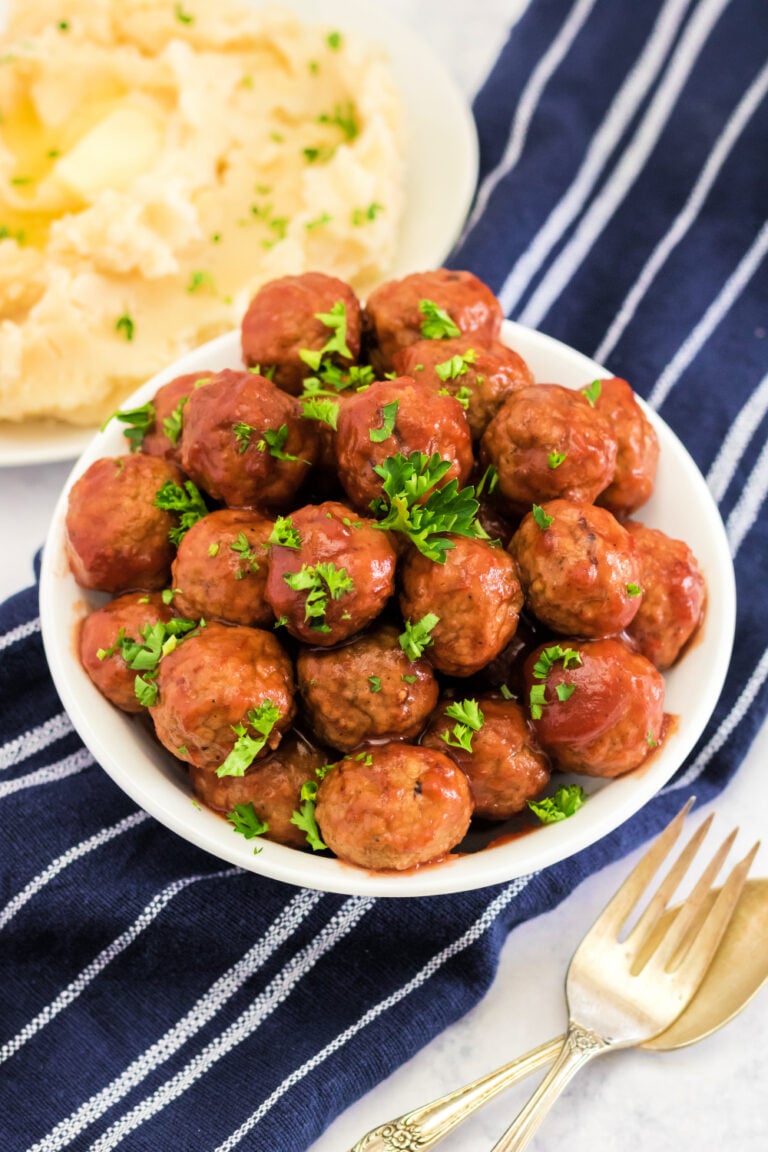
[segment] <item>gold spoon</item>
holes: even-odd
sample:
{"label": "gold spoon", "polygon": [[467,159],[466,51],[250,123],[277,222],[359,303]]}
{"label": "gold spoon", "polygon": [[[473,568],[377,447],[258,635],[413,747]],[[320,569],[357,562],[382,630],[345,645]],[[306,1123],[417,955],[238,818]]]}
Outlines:
{"label": "gold spoon", "polygon": [[[746,882],[738,905],[715,956],[696,995],[685,1010],[669,1028],[640,1047],[655,1051],[667,1051],[687,1046],[707,1037],[728,1022],[745,1007],[768,978],[768,879],[753,879]],[[498,1094],[526,1076],[554,1061],[561,1049],[565,1037],[558,1037],[475,1081],[419,1108],[415,1109],[368,1132],[354,1145],[350,1152],[427,1152],[472,1114]],[[661,932],[678,909],[670,909],[659,928]]]}

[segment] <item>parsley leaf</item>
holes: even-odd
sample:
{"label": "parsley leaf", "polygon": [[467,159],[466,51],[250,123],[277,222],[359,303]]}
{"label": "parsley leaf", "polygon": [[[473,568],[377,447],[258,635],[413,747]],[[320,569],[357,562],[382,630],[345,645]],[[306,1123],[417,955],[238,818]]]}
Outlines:
{"label": "parsley leaf", "polygon": [[557,663],[562,661],[565,671],[572,665],[580,665],[584,662],[579,651],[570,647],[564,648],[557,644],[547,647],[542,651],[533,667],[533,676],[538,679],[546,679],[551,668]]}
{"label": "parsley leaf", "polygon": [[259,569],[259,564],[256,559],[256,555],[244,531],[241,531],[233,542],[230,543],[230,550],[239,554],[244,565],[238,568],[235,574],[235,578],[239,580],[243,578],[251,572],[256,573]]}
{"label": "parsley leaf", "polygon": [[192,481],[185,481],[183,487],[169,480],[165,482],[156,494],[153,503],[160,509],[180,513],[179,525],[170,529],[169,538],[174,545],[178,546],[189,528],[208,513],[207,507],[199,490]]}
{"label": "parsley leaf", "polygon": [[182,430],[182,414],[184,407],[187,404],[189,397],[181,397],[176,407],[170,415],[163,420],[163,430],[165,434],[174,446],[177,446]]}
{"label": "parsley leaf", "polygon": [[583,788],[578,785],[569,785],[558,788],[554,796],[528,801],[528,807],[539,818],[542,823],[548,824],[558,822],[571,816],[584,805],[586,798]]}
{"label": "parsley leaf", "polygon": [[323,357],[337,354],[347,359],[352,359],[352,354],[346,343],[347,335],[347,327],[346,306],[342,300],[338,300],[333,305],[328,313],[316,313],[315,317],[321,321],[324,326],[332,330],[332,334],[320,350],[304,349],[299,349],[299,356],[313,371],[318,372]]}
{"label": "parsley leaf", "polygon": [[155,425],[156,412],[153,403],[149,401],[143,405],[130,410],[117,411],[106,421],[104,427],[113,418],[122,423],[128,425],[123,431],[123,435],[129,443],[132,453],[140,450],[144,437]]}
{"label": "parsley leaf", "polygon": [[[293,591],[307,591],[305,605],[305,619],[313,629],[326,632],[331,630],[324,620],[328,605],[328,596],[337,601],[346,593],[354,590],[354,582],[348,575],[345,568],[337,569],[333,562],[326,562],[315,565],[303,564],[301,570],[295,573],[284,573],[283,579]],[[320,619],[318,624],[313,622]]]}
{"label": "parsley leaf", "polygon": [[381,678],[373,675],[368,677],[369,688],[371,693],[376,693],[380,692],[382,687],[381,682]]}
{"label": "parsley leaf", "polygon": [[454,701],[445,708],[445,715],[457,721],[451,732],[446,729],[441,735],[441,739],[449,746],[463,749],[472,753],[472,735],[483,727],[484,717],[476,700],[472,699],[466,699],[462,702]]}
{"label": "parsley leaf", "polygon": [[461,336],[461,331],[453,321],[448,313],[434,302],[428,299],[422,299],[419,303],[419,310],[425,318],[421,324],[421,334],[426,339],[443,339]]}
{"label": "parsley leaf", "polygon": [[247,839],[251,839],[260,836],[269,830],[269,823],[257,817],[252,800],[246,804],[236,804],[232,810],[226,814],[226,818],[232,823],[234,831],[239,833]]}
{"label": "parsley leaf", "polygon": [[463,354],[457,354],[453,356],[448,360],[436,365],[435,366],[435,372],[442,381],[446,381],[455,379],[467,373],[469,365],[476,361],[477,354],[473,349],[469,349]]}
{"label": "parsley leaf", "polygon": [[127,342],[133,342],[135,331],[135,324],[129,313],[124,313],[116,320],[115,327],[116,332],[122,334]]}
{"label": "parsley leaf", "polygon": [[581,394],[587,399],[591,407],[594,407],[601,393],[601,381],[597,378],[586,388],[582,390]]}
{"label": "parsley leaf", "polygon": [[241,723],[231,726],[237,737],[232,749],[224,761],[216,770],[217,776],[243,776],[246,770],[265,746],[275,724],[280,717],[280,709],[266,698],[261,704],[247,712],[247,723],[258,734],[256,738],[250,736],[245,725]]}
{"label": "parsley leaf", "polygon": [[636,597],[642,595],[643,591],[642,587],[635,583],[628,583],[626,587],[627,594],[632,597]]}
{"label": "parsley leaf", "polygon": [[353,101],[348,101],[345,106],[335,104],[333,114],[321,113],[317,118],[317,122],[321,124],[336,126],[342,131],[346,141],[352,141],[358,136],[360,130]]}
{"label": "parsley leaf", "polygon": [[381,412],[383,422],[381,427],[376,429],[370,429],[369,436],[371,442],[379,443],[389,438],[394,430],[399,404],[399,400],[395,400],[387,404],[383,405]]}
{"label": "parsley leaf", "polygon": [[290,818],[290,822],[305,832],[307,842],[314,851],[320,851],[327,848],[321,837],[315,816],[316,798],[318,787],[317,781],[307,781],[301,788],[300,796],[301,806],[299,810],[295,810]]}
{"label": "parsley leaf", "polygon": [[411,661],[418,659],[422,656],[425,649],[433,644],[431,633],[441,618],[433,613],[428,613],[413,625],[410,621],[405,621],[405,630],[399,637],[399,642],[401,647]]}
{"label": "parsley leaf", "polygon": [[301,544],[301,538],[299,532],[293,526],[291,517],[278,516],[276,520],[272,531],[268,539],[269,544],[277,545],[294,549],[298,549]]}
{"label": "parsley leaf", "polygon": [[532,506],[532,512],[533,518],[538,527],[543,531],[547,530],[553,521],[553,517],[545,513],[542,507],[534,503]]}
{"label": "parsley leaf", "polygon": [[336,431],[339,412],[339,403],[327,397],[317,396],[310,396],[302,399],[303,410],[302,414],[303,418],[318,420],[328,425]]}
{"label": "parsley leaf", "polygon": [[553,450],[548,454],[547,461],[549,469],[553,470],[559,467],[563,463],[566,458],[566,453],[559,452],[555,450]]}

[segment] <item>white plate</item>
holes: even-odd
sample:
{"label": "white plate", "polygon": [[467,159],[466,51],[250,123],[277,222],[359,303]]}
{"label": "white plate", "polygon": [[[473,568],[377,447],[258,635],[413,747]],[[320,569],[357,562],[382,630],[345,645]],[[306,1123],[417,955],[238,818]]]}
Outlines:
{"label": "white plate", "polygon": [[[294,10],[305,22],[324,25],[353,35],[360,41],[380,45],[388,55],[395,80],[402,95],[409,133],[406,145],[406,204],[397,255],[387,279],[440,266],[458,238],[475,190],[478,168],[478,145],[475,125],[470,109],[448,71],[421,36],[382,10],[373,0],[276,0],[277,5]],[[28,421],[21,425],[0,421],[0,467],[42,463],[76,458],[96,431],[48,421]],[[8,0],[0,0],[0,29],[4,25]]]}
{"label": "white plate", "polygon": [[[80,665],[75,650],[78,622],[88,609],[89,596],[76,585],[69,571],[65,551],[65,518],[69,487],[96,458],[123,453],[126,442],[115,422],[97,436],[76,465],[59,500],[43,556],[40,595],[42,634],[53,678],[64,705],[83,741],[112,778],[141,806],[174,831],[226,861],[292,884],[336,892],[411,897],[474,889],[508,880],[562,860],[601,838],[641,808],[671,777],[694,746],[717,702],[729,663],[735,624],[735,580],[725,533],[715,504],[702,477],[683,445],[660,418],[648,411],[660,439],[660,463],[654,496],[637,517],[688,543],[702,566],[708,585],[708,614],[700,635],[679,665],[667,674],[666,711],[679,718],[661,748],[642,769],[616,780],[579,779],[590,795],[584,807],[567,821],[542,827],[521,838],[403,875],[377,874],[267,841],[260,855],[221,817],[195,807],[184,768],[149,736],[141,723],[117,711],[100,695]],[[591,360],[551,338],[506,321],[501,336],[526,359],[538,381],[580,387],[606,372]],[[150,400],[159,385],[179,374],[241,366],[238,332],[225,335],[185,357],[134,394],[130,406]],[[104,596],[91,598],[91,604],[104,602]]]}

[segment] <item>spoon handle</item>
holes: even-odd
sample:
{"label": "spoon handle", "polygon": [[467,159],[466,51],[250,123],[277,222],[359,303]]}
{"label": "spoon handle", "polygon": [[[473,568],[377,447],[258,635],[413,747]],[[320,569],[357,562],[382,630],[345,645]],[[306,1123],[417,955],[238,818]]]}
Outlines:
{"label": "spoon handle", "polygon": [[538,1047],[467,1085],[383,1124],[365,1134],[349,1152],[428,1152],[468,1117],[508,1087],[553,1061],[561,1050],[565,1037],[561,1036]]}

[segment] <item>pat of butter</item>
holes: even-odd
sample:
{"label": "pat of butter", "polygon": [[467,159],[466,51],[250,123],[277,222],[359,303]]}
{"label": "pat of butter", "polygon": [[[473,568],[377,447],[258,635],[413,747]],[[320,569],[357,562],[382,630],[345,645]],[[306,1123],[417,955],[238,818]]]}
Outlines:
{"label": "pat of butter", "polygon": [[86,201],[93,200],[98,193],[106,189],[124,191],[133,179],[150,169],[162,153],[164,136],[162,120],[158,114],[149,109],[126,102],[116,107],[83,136],[73,148],[56,163],[54,170],[57,177]]}

